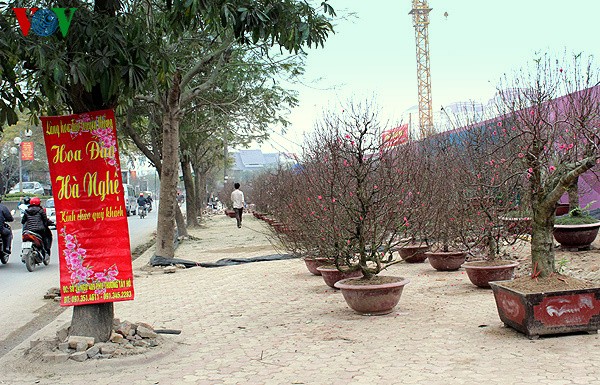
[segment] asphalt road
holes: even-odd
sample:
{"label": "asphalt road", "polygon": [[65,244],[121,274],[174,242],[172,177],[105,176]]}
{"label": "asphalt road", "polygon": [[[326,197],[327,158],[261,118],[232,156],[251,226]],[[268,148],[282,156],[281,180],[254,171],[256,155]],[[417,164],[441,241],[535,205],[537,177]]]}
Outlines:
{"label": "asphalt road", "polygon": [[[0,313],[0,345],[12,333],[35,318],[44,311],[43,307],[47,306],[49,301],[43,299],[44,294],[52,287],[59,287],[59,267],[56,256],[58,255],[56,230],[53,230],[53,241],[51,262],[48,266],[38,265],[33,272],[28,272],[25,266],[20,260],[21,240],[21,233],[20,226],[13,226],[13,233],[14,237],[11,256],[8,263],[0,266],[0,308],[4,309]],[[138,246],[147,242],[156,228],[157,218],[156,210],[153,210],[146,218],[142,219],[137,216],[131,216],[128,219],[131,248],[132,252]],[[20,221],[20,217],[15,217],[15,222]],[[55,311],[59,311],[56,306],[52,306]]]}

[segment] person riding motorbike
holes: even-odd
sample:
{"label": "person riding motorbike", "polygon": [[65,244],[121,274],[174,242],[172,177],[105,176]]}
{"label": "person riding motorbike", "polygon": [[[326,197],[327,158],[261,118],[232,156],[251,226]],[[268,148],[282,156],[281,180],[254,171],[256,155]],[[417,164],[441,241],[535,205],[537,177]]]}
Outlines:
{"label": "person riding motorbike", "polygon": [[21,221],[23,225],[23,232],[29,231],[38,234],[42,237],[43,246],[47,255],[50,255],[52,240],[52,233],[49,227],[54,225],[54,223],[48,219],[44,208],[41,207],[41,200],[37,196],[30,199],[30,206],[26,209]]}
{"label": "person riding motorbike", "polygon": [[[11,248],[13,236],[12,231],[6,222],[10,222],[15,221],[9,209],[5,205],[0,203],[0,234],[2,239],[3,245],[3,250],[0,251],[7,255],[11,254]],[[1,197],[0,200],[1,203]]]}
{"label": "person riding motorbike", "polygon": [[146,197],[146,199],[148,207],[148,212],[152,211],[152,204],[153,200],[151,196],[148,194]]}
{"label": "person riding motorbike", "polygon": [[25,211],[29,206],[30,202],[30,197],[24,197],[21,201],[19,205],[18,204],[18,208],[20,211],[20,216],[24,216],[23,215]]}
{"label": "person riding motorbike", "polygon": [[137,200],[138,208],[138,210],[141,210],[143,207],[144,211],[146,209],[147,199],[145,198],[143,193],[140,193],[140,194]]}

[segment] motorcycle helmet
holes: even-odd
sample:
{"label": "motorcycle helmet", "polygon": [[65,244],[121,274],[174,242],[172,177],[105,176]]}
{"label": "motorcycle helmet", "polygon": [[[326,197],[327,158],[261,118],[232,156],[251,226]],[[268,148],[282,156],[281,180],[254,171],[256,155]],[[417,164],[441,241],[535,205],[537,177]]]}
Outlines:
{"label": "motorcycle helmet", "polygon": [[31,198],[30,197],[26,197],[23,199],[23,203],[26,205],[29,205],[31,200]]}
{"label": "motorcycle helmet", "polygon": [[32,197],[30,201],[30,205],[39,206],[41,205],[41,201],[40,198],[36,197]]}
{"label": "motorcycle helmet", "polygon": [[140,197],[143,197],[145,195],[142,193],[140,193]]}

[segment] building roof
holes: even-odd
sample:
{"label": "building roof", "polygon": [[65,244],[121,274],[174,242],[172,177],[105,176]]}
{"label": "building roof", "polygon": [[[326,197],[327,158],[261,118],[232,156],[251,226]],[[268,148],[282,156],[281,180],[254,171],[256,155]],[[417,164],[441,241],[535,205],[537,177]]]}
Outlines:
{"label": "building roof", "polygon": [[268,166],[269,166],[278,164],[279,158],[279,153],[264,153],[260,150],[239,150],[238,152],[232,153],[235,163],[233,167],[233,171],[260,170]]}

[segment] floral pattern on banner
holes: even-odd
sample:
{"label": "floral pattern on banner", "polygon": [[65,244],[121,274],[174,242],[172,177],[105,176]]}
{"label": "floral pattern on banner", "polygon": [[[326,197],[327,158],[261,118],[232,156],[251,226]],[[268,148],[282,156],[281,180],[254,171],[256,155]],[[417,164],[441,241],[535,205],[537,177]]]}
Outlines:
{"label": "floral pattern on banner", "polygon": [[118,168],[114,150],[113,152],[109,150],[116,148],[116,139],[113,134],[113,130],[109,128],[98,128],[92,131],[93,137],[97,139],[97,141],[103,149],[108,150],[107,153],[112,155],[107,158],[107,163],[112,166]]}
{"label": "floral pattern on banner", "polygon": [[93,284],[100,287],[95,289],[95,294],[102,294],[106,292],[106,288],[100,284],[115,281],[119,272],[117,266],[113,265],[102,272],[94,272],[93,267],[89,265],[84,266],[86,254],[86,249],[82,248],[77,240],[76,236],[67,233],[63,227],[61,235],[64,237],[65,245],[63,252],[67,268],[70,274],[70,282],[75,287],[77,292],[87,291],[87,287],[84,289],[79,289],[80,285]]}
{"label": "floral pattern on banner", "polygon": [[[97,117],[92,118],[92,115],[83,113],[79,115],[79,119],[75,122],[89,122],[96,120],[97,127],[93,130],[90,131],[92,135],[101,148],[105,150],[105,154],[110,154],[105,160],[111,166],[118,168],[115,149],[116,147],[116,138],[112,129],[112,127],[98,127],[98,122]],[[74,132],[76,133],[71,132],[71,136],[74,137],[80,135],[81,131]]]}

